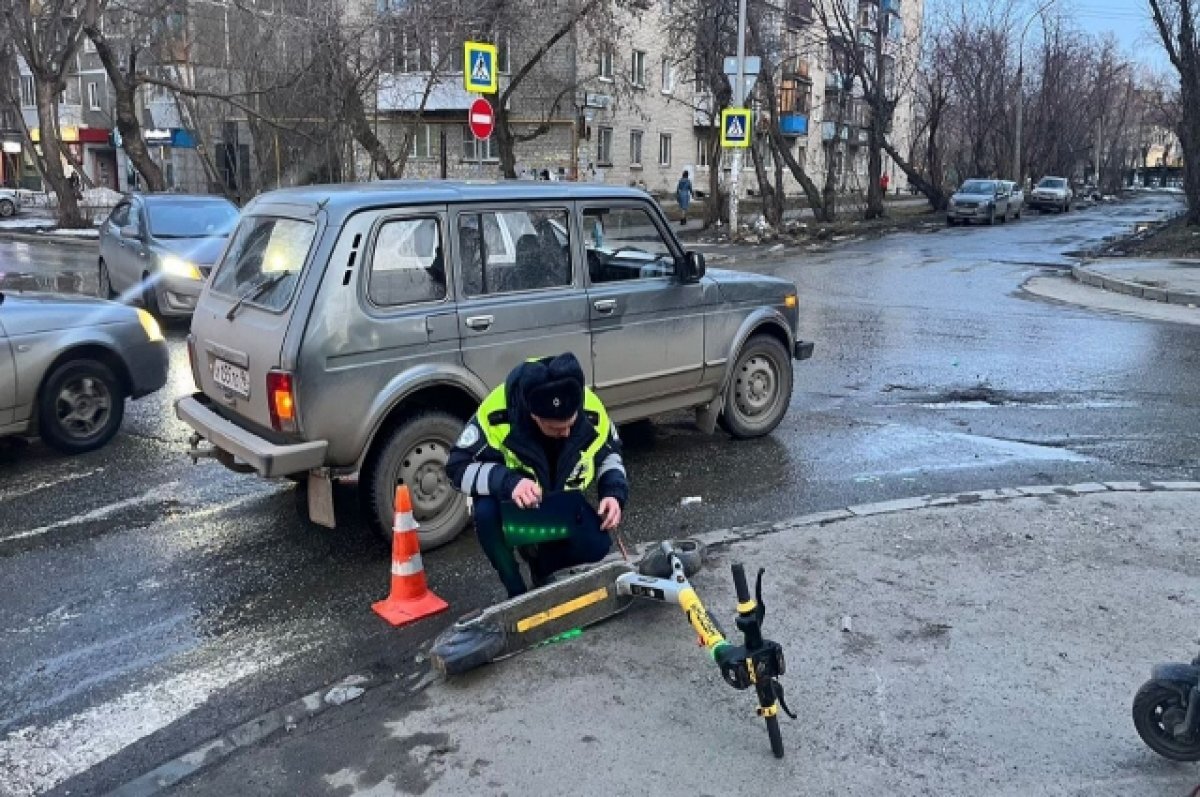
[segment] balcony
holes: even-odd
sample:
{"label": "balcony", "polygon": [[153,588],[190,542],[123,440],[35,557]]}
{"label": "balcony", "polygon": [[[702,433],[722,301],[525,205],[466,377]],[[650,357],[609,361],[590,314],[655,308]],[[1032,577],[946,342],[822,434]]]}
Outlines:
{"label": "balcony", "polygon": [[786,137],[791,137],[806,136],[808,133],[808,126],[809,120],[807,114],[792,112],[785,112],[780,114],[779,119],[779,126],[781,134]]}

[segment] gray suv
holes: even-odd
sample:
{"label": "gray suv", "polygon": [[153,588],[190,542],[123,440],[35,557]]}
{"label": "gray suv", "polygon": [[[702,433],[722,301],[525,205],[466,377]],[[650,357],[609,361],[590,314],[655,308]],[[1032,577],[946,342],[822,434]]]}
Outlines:
{"label": "gray suv", "polygon": [[187,344],[198,392],[176,402],[177,415],[195,430],[188,452],[194,459],[210,455],[232,469],[297,480],[307,485],[307,511],[314,522],[333,527],[332,479],[355,474],[372,523],[390,534],[394,489],[401,482],[411,488],[423,548],[451,541],[469,521],[469,504],[444,475],[443,463],[470,415],[513,366],[528,358],[573,351],[616,422],[626,422],[680,409],[695,409],[700,427],[711,432],[719,422],[733,437],[755,437],[772,432],[787,411],[792,390],[792,360],[810,357],[814,344],[797,340],[798,304],[795,286],[780,279],[727,271],[706,273],[703,255],[683,251],[657,204],[642,191],[599,185],[522,182],[487,184],[403,181],[290,189],[263,194],[246,207],[226,250],[197,303]]}

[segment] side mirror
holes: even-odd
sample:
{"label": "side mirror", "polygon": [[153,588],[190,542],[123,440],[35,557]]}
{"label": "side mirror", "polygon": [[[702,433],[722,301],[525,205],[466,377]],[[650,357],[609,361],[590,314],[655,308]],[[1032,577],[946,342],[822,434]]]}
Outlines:
{"label": "side mirror", "polygon": [[681,276],[683,282],[691,283],[699,281],[706,274],[706,269],[705,256],[698,252],[690,251],[685,254],[683,272]]}
{"label": "side mirror", "polygon": [[133,225],[128,225],[121,228],[120,233],[121,237],[127,239],[140,239],[141,236],[138,227]]}

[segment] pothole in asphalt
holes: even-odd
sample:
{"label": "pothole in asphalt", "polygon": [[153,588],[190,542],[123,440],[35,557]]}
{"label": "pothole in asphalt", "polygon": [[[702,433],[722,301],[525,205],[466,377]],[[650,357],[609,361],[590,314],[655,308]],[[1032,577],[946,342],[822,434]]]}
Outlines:
{"label": "pothole in asphalt", "polygon": [[1065,407],[1109,408],[1132,406],[1130,401],[1096,396],[1072,396],[1054,392],[1012,391],[995,388],[984,383],[969,386],[930,391],[920,387],[897,384],[889,384],[880,389],[882,393],[905,392],[903,402],[930,409],[983,409],[1015,405],[1028,408],[1045,409],[1055,409]]}

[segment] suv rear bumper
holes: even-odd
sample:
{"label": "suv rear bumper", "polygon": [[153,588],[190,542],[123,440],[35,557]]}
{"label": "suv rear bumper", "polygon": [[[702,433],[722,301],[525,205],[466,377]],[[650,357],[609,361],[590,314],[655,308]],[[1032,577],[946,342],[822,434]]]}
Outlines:
{"label": "suv rear bumper", "polygon": [[328,445],[327,441],[321,440],[289,445],[274,444],[226,419],[204,405],[207,400],[201,393],[178,399],[175,404],[176,415],[219,450],[247,464],[262,476],[275,477],[303,472],[323,466]]}
{"label": "suv rear bumper", "polygon": [[803,341],[797,340],[794,344],[794,358],[797,360],[803,360],[811,358],[813,354],[815,345],[813,341]]}

